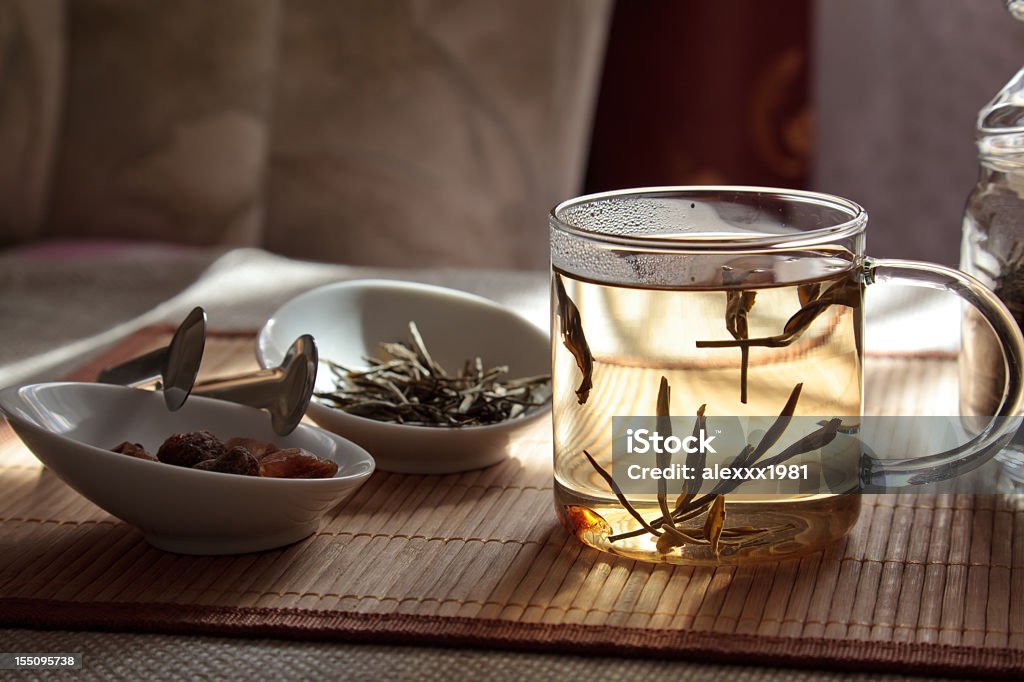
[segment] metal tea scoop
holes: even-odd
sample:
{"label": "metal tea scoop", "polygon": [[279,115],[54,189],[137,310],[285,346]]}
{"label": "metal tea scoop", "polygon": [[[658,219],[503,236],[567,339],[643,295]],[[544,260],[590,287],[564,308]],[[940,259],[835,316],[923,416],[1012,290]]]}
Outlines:
{"label": "metal tea scoop", "polygon": [[160,380],[165,403],[169,410],[174,411],[182,407],[193,388],[205,347],[206,331],[206,313],[201,307],[195,307],[176,330],[168,346],[150,352],[101,371],[98,377],[100,383],[134,386]]}
{"label": "metal tea scoop", "polygon": [[271,416],[272,427],[276,433],[283,436],[292,432],[303,418],[312,396],[318,367],[318,352],[314,338],[307,334],[300,337],[291,345],[279,367],[204,381],[194,386],[195,394],[229,401],[268,410]]}

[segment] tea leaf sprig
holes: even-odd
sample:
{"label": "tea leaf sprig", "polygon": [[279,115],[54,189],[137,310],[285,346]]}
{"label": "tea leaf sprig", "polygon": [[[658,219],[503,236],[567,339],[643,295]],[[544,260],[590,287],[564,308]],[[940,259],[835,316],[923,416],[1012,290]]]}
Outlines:
{"label": "tea leaf sprig", "polygon": [[[721,544],[742,544],[782,528],[726,527],[725,497],[741,483],[740,479],[720,480],[709,493],[698,496],[700,478],[687,481],[672,510],[667,510],[666,491],[659,478],[658,501],[663,516],[653,519],[645,519],[626,497],[611,475],[587,451],[583,450],[584,455],[596,471],[608,484],[622,506],[640,525],[639,529],[608,536],[609,542],[615,542],[647,533],[658,538],[657,549],[663,555],[684,544],[708,544],[715,555],[719,554]],[[840,418],[832,419],[813,432],[789,445],[776,455],[761,459],[779,441],[792,420],[803,385],[797,384],[777,418],[756,445],[747,444],[730,462],[729,468],[760,470],[783,463],[799,455],[825,447],[835,438],[841,424]],[[668,418],[667,409],[670,387],[666,378],[662,377],[658,403],[658,421]],[[694,434],[706,427],[705,408],[702,404],[697,413]],[[687,466],[700,466],[694,471],[703,472],[704,456],[687,455]],[[680,525],[707,513],[702,529],[684,527]],[[664,465],[659,457],[658,466]]]}
{"label": "tea leaf sprig", "polygon": [[581,316],[578,308],[568,295],[561,277],[556,271],[554,275],[557,308],[560,327],[560,336],[563,343],[573,356],[582,374],[582,379],[576,391],[578,404],[582,405],[586,403],[593,386],[593,357],[583,329]]}
{"label": "tea leaf sprig", "polygon": [[769,337],[755,338],[735,338],[731,340],[696,341],[697,348],[727,348],[732,347],[747,348],[755,346],[778,348],[790,345],[800,338],[817,318],[833,305],[842,305],[854,308],[860,305],[860,288],[848,280],[833,284],[820,293],[820,284],[816,288],[798,289],[802,307],[788,319],[781,334]]}
{"label": "tea leaf sprig", "polygon": [[[726,328],[736,341],[741,341],[749,339],[748,315],[756,301],[756,293],[752,291],[729,290],[727,294],[726,311]],[[749,360],[749,346],[741,346],[741,376],[740,380],[741,390],[740,402],[745,404],[749,401],[747,395]]]}
{"label": "tea leaf sprig", "polygon": [[977,268],[991,278],[994,283],[992,287],[993,291],[1005,305],[1019,325],[1024,325],[1024,244],[1018,242],[1014,244],[1006,256],[995,255],[999,265],[999,272],[995,273],[983,267]]}

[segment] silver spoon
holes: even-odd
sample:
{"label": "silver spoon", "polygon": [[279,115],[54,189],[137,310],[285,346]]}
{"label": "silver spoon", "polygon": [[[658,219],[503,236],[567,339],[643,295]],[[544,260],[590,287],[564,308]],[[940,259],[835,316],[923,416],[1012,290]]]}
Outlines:
{"label": "silver spoon", "polygon": [[159,380],[166,405],[171,412],[180,409],[193,389],[205,346],[206,332],[206,313],[201,307],[196,307],[188,315],[175,332],[168,346],[150,352],[101,371],[98,377],[100,383],[134,386]]}
{"label": "silver spoon", "polygon": [[239,403],[270,411],[273,430],[283,436],[292,432],[303,418],[312,396],[318,367],[318,352],[314,338],[307,334],[298,338],[289,349],[279,367],[204,381],[194,386],[195,394]]}

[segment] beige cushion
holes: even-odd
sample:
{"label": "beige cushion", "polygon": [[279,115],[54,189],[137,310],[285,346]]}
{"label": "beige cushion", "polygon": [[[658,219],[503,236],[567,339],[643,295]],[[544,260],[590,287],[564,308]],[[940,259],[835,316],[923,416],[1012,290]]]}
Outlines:
{"label": "beige cushion", "polygon": [[272,250],[293,256],[382,265],[439,264],[539,268],[547,260],[547,212],[555,202],[579,191],[603,49],[609,3],[586,0],[526,0],[442,0],[422,2],[311,2],[289,1],[284,12],[271,144],[266,245]]}
{"label": "beige cushion", "polygon": [[64,73],[63,4],[60,0],[7,0],[0,4],[0,247],[41,236],[57,134]]}
{"label": "beige cushion", "polygon": [[52,200],[51,234],[63,236],[136,238],[199,244],[257,244],[260,237],[263,176],[277,15],[275,2],[180,0],[153,3],[128,0],[76,0],[69,4],[69,63],[65,121]]}
{"label": "beige cushion", "polygon": [[[48,55],[45,83],[37,84],[42,70],[21,68],[12,84],[0,83],[19,96],[0,99],[0,140],[29,141],[18,159],[0,158],[0,231],[21,237],[38,235],[42,208],[49,206],[46,236],[159,240],[183,243],[261,245],[287,255],[356,264],[541,267],[547,260],[546,213],[554,203],[580,191],[610,6],[609,0],[191,0],[160,3],[129,0],[16,0],[0,9],[8,15],[43,6],[68,15],[65,41],[53,30],[40,45],[55,50],[67,45],[66,85],[59,82],[61,60]],[[22,45],[34,30],[27,24],[0,21],[0,45]],[[58,151],[52,155],[58,98],[63,91]],[[25,97],[44,84],[46,96]],[[38,119],[50,126],[40,132],[31,127]]]}

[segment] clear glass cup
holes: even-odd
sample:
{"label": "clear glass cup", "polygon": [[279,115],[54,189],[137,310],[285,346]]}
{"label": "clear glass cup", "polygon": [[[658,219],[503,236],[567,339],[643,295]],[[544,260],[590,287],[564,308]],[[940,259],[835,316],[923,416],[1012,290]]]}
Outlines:
{"label": "clear glass cup", "polygon": [[[901,486],[953,477],[985,463],[1009,440],[1014,430],[1003,418],[1021,414],[1021,372],[1024,342],[1011,316],[991,291],[960,271],[928,263],[866,258],[864,251],[867,212],[849,200],[818,193],[755,187],[668,187],[618,191],[570,199],[551,211],[553,413],[555,506],[562,523],[582,542],[602,550],[642,560],[690,564],[725,564],[758,559],[783,559],[816,550],[845,535],[857,520],[861,497],[852,489],[768,494],[661,479],[638,491],[626,485],[621,449],[626,437],[615,419],[652,415],[671,432],[669,417],[690,416],[694,436],[714,418],[773,418],[729,462],[760,469],[773,462],[802,463],[819,468],[835,465],[830,438],[860,425],[863,390],[864,287],[882,282],[949,290],[966,300],[1001,340],[1006,381],[993,419],[966,444],[920,458],[884,460],[863,452],[843,464],[858,489]],[[676,462],[708,464],[717,456],[704,451],[676,454]],[[657,454],[657,465],[668,464],[670,455]],[[802,444],[798,458],[784,455]]]}

